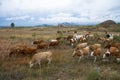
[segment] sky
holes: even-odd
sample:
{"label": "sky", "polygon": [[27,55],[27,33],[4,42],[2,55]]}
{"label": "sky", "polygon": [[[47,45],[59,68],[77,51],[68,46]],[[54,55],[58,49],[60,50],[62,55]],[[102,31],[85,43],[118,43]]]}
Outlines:
{"label": "sky", "polygon": [[7,26],[11,24],[13,22],[18,26],[31,26],[43,24],[54,24],[54,25],[65,22],[84,24],[97,24],[106,20],[113,20],[117,22],[120,22],[120,0],[0,0],[0,26]]}

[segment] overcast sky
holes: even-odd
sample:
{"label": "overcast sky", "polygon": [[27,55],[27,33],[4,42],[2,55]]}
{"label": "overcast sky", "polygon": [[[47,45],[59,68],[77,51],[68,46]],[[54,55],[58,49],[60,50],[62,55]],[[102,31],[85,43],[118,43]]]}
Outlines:
{"label": "overcast sky", "polygon": [[10,25],[11,22],[13,22],[17,25],[31,25],[48,24],[55,24],[65,22],[72,22],[82,24],[94,23],[98,23],[110,19],[108,20],[113,20],[117,22],[120,22],[120,0],[0,0],[0,26],[5,25],[3,26]]}

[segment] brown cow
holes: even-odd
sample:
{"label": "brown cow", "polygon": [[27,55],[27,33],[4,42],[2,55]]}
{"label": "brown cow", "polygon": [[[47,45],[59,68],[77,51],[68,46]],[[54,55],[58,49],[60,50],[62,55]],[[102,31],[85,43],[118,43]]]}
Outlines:
{"label": "brown cow", "polygon": [[32,44],[39,44],[44,41],[42,40],[37,40],[32,42],[34,43]]}
{"label": "brown cow", "polygon": [[48,49],[49,48],[49,44],[46,42],[42,42],[39,44],[37,44],[37,48],[40,49]]}
{"label": "brown cow", "polygon": [[110,49],[109,49],[104,53],[103,58],[105,58],[111,55],[111,56],[115,56],[116,60],[118,61],[116,62],[120,62],[120,52],[118,48],[116,47],[110,47]]}
{"label": "brown cow", "polygon": [[79,58],[78,62],[80,62],[81,58],[85,56],[88,56],[90,52],[89,46],[83,48],[82,49],[76,50],[74,48],[74,51],[72,55],[74,57],[75,56],[79,56]]}
{"label": "brown cow", "polygon": [[104,47],[110,49],[110,47],[115,47],[119,48],[120,47],[120,43],[112,43],[114,44],[109,44]]}
{"label": "brown cow", "polygon": [[58,46],[60,42],[59,40],[51,40],[49,44],[49,46]]}
{"label": "brown cow", "polygon": [[94,56],[94,61],[95,63],[98,55],[99,57],[102,53],[102,52],[101,48],[96,48],[92,53],[91,51],[91,56]]}
{"label": "brown cow", "polygon": [[36,47],[28,47],[24,45],[20,46],[22,45],[18,46],[16,46],[11,48],[10,51],[9,56],[11,57],[13,55],[17,55],[15,56],[21,55],[25,55],[29,54],[30,55],[36,53],[37,49]]}

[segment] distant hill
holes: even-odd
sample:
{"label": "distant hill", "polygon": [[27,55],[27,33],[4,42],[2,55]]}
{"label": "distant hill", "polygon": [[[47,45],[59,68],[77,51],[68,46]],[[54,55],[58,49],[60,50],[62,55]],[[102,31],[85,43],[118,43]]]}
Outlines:
{"label": "distant hill", "polygon": [[69,22],[62,22],[64,23],[59,23],[59,25],[68,26],[92,26],[96,24],[93,23],[86,23],[88,22],[82,23],[81,21],[81,23]]}
{"label": "distant hill", "polygon": [[36,27],[40,27],[43,26],[41,27],[46,26],[46,27],[49,26],[59,26],[57,25],[66,26],[90,26],[95,24],[85,23],[80,23],[68,22],[62,22],[64,23],[52,24],[44,24],[36,25]]}
{"label": "distant hill", "polygon": [[56,25],[48,24],[40,24],[42,25],[37,25],[34,27],[47,27],[54,26]]}
{"label": "distant hill", "polygon": [[60,23],[59,25],[68,26],[79,26],[81,24],[70,22],[62,22],[64,23]]}
{"label": "distant hill", "polygon": [[117,25],[118,24],[114,21],[112,20],[108,20],[106,21],[105,21],[97,25],[99,27],[107,28],[112,27],[116,27]]}

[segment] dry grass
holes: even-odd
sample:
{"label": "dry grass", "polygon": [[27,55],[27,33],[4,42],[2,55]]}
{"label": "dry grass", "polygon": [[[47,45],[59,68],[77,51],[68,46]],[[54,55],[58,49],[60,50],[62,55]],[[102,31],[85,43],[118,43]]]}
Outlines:
{"label": "dry grass", "polygon": [[[48,67],[47,65],[43,63],[42,68],[41,68],[37,65],[30,69],[28,64],[31,58],[30,56],[12,57],[8,57],[9,49],[12,46],[19,44],[25,44],[30,46],[33,44],[31,44],[34,39],[42,39],[46,40],[46,41],[50,39],[55,38],[58,36],[63,36],[68,35],[68,33],[67,33],[61,34],[63,35],[55,33],[57,32],[57,28],[50,27],[52,28],[18,28],[13,30],[11,29],[0,29],[0,79],[3,80],[120,80],[120,68],[119,70],[120,64],[118,63],[114,63],[113,61],[108,63],[105,63],[100,60],[99,60],[95,63],[93,63],[93,58],[90,58],[90,60],[87,60],[83,58],[80,63],[76,62],[78,61],[78,57],[73,58],[72,56],[73,48],[68,45],[70,44],[63,42],[60,47],[53,48],[49,49],[53,52],[53,58],[52,62]],[[67,28],[61,28],[61,30],[74,30],[79,29],[74,27],[70,28],[69,27]],[[91,44],[95,43],[95,41],[90,41],[90,45]],[[104,33],[102,32],[96,32],[102,35]],[[77,33],[82,33],[85,31],[83,30],[84,31],[80,31]],[[69,34],[71,34],[74,32],[70,32]],[[92,33],[97,33],[95,32],[94,32]],[[117,33],[115,32],[114,32],[112,33]]]}

